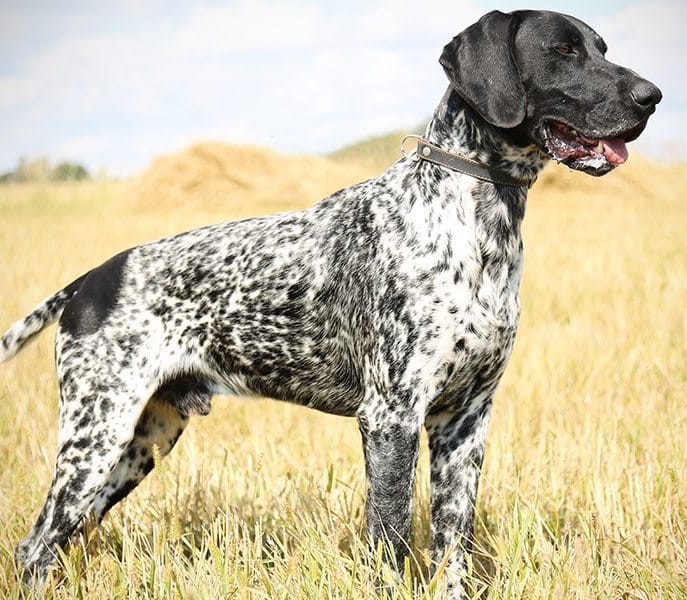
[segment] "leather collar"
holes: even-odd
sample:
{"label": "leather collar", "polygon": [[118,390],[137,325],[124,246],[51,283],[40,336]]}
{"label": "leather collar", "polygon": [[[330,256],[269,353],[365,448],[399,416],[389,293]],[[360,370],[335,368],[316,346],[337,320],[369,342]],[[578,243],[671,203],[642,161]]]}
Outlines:
{"label": "leather collar", "polygon": [[[505,172],[495,168],[483,165],[471,159],[444,150],[432,144],[420,136],[410,135],[405,137],[401,143],[402,152],[406,157],[418,160],[424,160],[480,180],[496,184],[529,188],[534,183],[525,180],[516,178]],[[408,154],[403,147],[407,139],[417,139],[417,148]]]}

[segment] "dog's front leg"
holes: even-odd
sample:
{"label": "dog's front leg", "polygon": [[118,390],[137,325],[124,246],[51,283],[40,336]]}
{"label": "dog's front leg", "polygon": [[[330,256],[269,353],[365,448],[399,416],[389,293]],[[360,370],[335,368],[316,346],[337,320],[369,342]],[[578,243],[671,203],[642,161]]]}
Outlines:
{"label": "dog's front leg", "polygon": [[408,544],[410,532],[412,504],[421,425],[421,420],[415,416],[401,415],[385,406],[377,406],[374,410],[362,411],[357,415],[362,436],[368,485],[366,510],[368,534],[375,549],[380,541],[390,543],[397,569],[401,570],[409,550]]}
{"label": "dog's front leg", "polygon": [[471,552],[473,532],[475,502],[491,406],[491,398],[478,402],[474,402],[461,411],[445,411],[427,416],[425,422],[429,440],[431,468],[431,513],[432,555],[435,566],[446,559],[446,582],[449,599],[465,598],[466,553]]}

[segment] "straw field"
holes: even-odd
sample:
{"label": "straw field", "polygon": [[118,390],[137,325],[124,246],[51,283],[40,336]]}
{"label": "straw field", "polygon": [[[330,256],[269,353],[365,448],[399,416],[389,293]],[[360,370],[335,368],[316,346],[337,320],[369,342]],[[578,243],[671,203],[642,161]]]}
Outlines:
{"label": "straw field", "polygon": [[[599,598],[646,599],[687,597],[687,354],[685,341],[687,292],[687,165],[657,165],[634,157],[614,173],[599,180],[551,167],[530,194],[524,228],[526,261],[522,290],[523,317],[513,356],[497,394],[478,499],[473,596],[485,598]],[[214,398],[212,415],[194,419],[175,449],[134,493],[109,514],[100,528],[72,544],[44,591],[21,590],[12,556],[14,545],[28,532],[47,493],[54,461],[57,405],[52,327],[14,360],[0,366],[0,546],[0,598],[115,598],[360,599],[373,597],[377,578],[389,577],[379,559],[368,551],[363,537],[364,471],[356,422],[273,401]],[[202,224],[308,205],[335,189],[372,174],[372,164],[393,160],[385,155],[357,160],[354,148],[337,157],[285,157],[263,149],[201,143],[180,154],[161,158],[136,180],[127,182],[0,186],[0,329],[4,329],[47,295],[122,248]],[[428,496],[427,451],[423,448],[417,484],[412,563],[391,596],[409,599],[427,576]],[[435,581],[423,593],[430,598]]]}

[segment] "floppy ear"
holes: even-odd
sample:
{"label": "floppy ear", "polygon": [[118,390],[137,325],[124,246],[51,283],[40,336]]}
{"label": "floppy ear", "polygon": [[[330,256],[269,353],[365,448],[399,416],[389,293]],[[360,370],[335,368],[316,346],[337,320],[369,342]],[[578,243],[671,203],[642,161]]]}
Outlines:
{"label": "floppy ear", "polygon": [[445,46],[439,61],[446,73],[452,85],[462,98],[488,122],[498,127],[511,128],[520,124],[525,118],[526,97],[524,88],[519,76],[512,52],[513,39],[519,18],[515,15],[492,11],[459,34]]}

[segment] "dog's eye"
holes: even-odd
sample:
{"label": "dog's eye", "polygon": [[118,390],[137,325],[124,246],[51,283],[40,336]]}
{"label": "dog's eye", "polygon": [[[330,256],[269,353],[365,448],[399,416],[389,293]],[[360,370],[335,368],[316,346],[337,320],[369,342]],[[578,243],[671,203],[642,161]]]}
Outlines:
{"label": "dog's eye", "polygon": [[559,54],[566,55],[571,55],[575,54],[575,52],[573,48],[568,44],[563,44],[556,46],[555,49]]}

